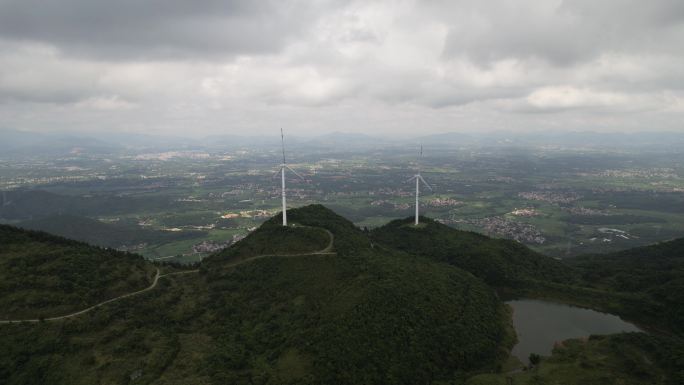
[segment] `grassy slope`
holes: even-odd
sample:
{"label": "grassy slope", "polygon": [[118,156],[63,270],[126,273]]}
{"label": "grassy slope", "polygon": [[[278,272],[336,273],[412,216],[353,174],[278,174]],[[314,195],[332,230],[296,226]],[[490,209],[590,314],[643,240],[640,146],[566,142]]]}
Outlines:
{"label": "grassy slope", "polygon": [[244,242],[240,242],[233,247],[226,249],[211,257],[207,262],[207,266],[214,263],[214,260],[222,262],[236,262],[243,259],[259,255],[285,254],[283,255],[317,252],[323,250],[329,244],[330,238],[328,234],[320,228],[299,226],[300,227],[285,227],[269,223],[262,226],[260,230],[252,232]]}
{"label": "grassy slope", "polygon": [[[319,205],[291,211],[291,221],[304,225],[324,227],[334,234],[337,255],[314,255],[291,258],[270,257],[248,262],[233,268],[224,267],[232,261],[220,256],[209,257],[200,275],[185,275],[163,279],[158,290],[99,309],[80,318],[64,322],[29,325],[8,325],[0,330],[0,376],[12,384],[43,383],[79,383],[232,384],[250,383],[289,384],[359,384],[421,383],[465,377],[466,373],[495,369],[512,343],[506,328],[508,315],[493,291],[477,278],[457,268],[398,253],[374,250],[366,236],[347,221]],[[277,227],[266,225],[242,242],[247,249],[259,248],[245,244],[278,234]],[[274,249],[285,252],[292,251],[286,246]]]}
{"label": "grassy slope", "polygon": [[0,288],[0,319],[32,318],[62,315],[94,304],[113,297],[140,289],[150,285],[155,269],[138,256],[99,248],[39,232],[22,230],[9,226],[0,225]]}

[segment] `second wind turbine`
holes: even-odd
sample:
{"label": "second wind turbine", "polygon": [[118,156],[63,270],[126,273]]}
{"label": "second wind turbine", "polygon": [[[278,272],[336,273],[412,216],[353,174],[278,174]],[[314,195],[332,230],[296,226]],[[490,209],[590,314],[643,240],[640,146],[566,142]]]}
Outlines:
{"label": "second wind turbine", "polygon": [[[282,222],[283,226],[287,226],[286,198],[285,173],[286,169],[289,170],[302,180],[305,179],[286,164],[284,145],[284,135],[281,127],[281,135],[282,151],[283,161],[280,165],[281,181],[282,207]],[[274,175],[274,178],[278,173],[277,171]]]}
{"label": "second wind turbine", "polygon": [[[417,226],[419,223],[419,207],[420,185],[421,181],[428,189],[432,191],[431,187],[423,178],[420,174],[420,164],[419,162],[417,173],[411,178],[406,182],[409,182],[415,179],[416,186],[415,199],[415,225]],[[423,148],[421,144],[420,155],[421,160],[422,158]]]}

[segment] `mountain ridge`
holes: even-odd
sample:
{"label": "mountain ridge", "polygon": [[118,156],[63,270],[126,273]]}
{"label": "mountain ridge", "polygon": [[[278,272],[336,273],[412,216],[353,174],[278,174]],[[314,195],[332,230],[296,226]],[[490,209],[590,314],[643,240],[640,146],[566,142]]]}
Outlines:
{"label": "mountain ridge", "polygon": [[[487,379],[487,373],[501,372],[515,339],[509,312],[494,289],[502,286],[533,294],[540,282],[568,296],[611,292],[580,285],[588,282],[580,265],[571,274],[558,270],[562,263],[537,254],[514,242],[456,230],[424,218],[420,227],[413,226],[410,218],[394,222],[368,233],[320,204],[287,211],[292,227],[283,228],[278,214],[234,246],[206,258],[200,269],[169,276],[149,291],[111,303],[69,320],[0,326],[0,374],[10,384],[50,383],[59,384],[125,383],[174,384],[181,378],[188,384],[351,384],[466,383],[470,378]],[[597,344],[571,345],[580,354],[587,349],[602,349],[603,354],[616,354],[610,346],[627,346],[644,355],[663,343],[642,333],[638,337],[610,338]],[[665,367],[659,360],[648,373],[667,373],[668,378],[676,378],[677,363]],[[630,361],[618,354],[612,370],[619,370]],[[679,352],[676,344],[649,357],[661,360],[665,351]],[[76,247],[84,244],[55,237]],[[466,258],[469,252],[478,257],[477,262]],[[549,268],[546,281],[539,275]],[[511,267],[527,257],[528,261]]]}

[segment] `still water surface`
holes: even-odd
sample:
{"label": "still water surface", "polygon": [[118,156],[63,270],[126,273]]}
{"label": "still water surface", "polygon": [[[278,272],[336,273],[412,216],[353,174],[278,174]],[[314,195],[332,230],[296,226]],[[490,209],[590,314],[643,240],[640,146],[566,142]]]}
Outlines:
{"label": "still water surface", "polygon": [[611,334],[623,332],[641,331],[637,327],[622,320],[617,316],[592,310],[579,308],[567,305],[535,300],[524,299],[505,302],[513,308],[513,322],[518,338],[518,344],[512,349],[512,354],[524,363],[528,363],[529,353],[536,353],[542,355],[550,355],[555,342],[571,338],[576,338],[588,336],[592,334]]}

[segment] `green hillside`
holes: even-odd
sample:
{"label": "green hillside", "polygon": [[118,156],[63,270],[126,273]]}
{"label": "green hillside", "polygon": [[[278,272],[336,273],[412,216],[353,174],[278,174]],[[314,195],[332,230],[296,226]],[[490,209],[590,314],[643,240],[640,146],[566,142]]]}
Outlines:
{"label": "green hillside", "polygon": [[142,243],[155,244],[165,243],[187,239],[198,238],[206,235],[206,232],[196,231],[169,232],[145,229],[133,224],[106,223],[85,217],[64,214],[62,215],[55,215],[18,223],[17,227],[33,230],[37,230],[103,247],[118,248],[125,246],[137,245]]}
{"label": "green hillside", "polygon": [[568,261],[581,272],[585,285],[596,289],[647,297],[652,302],[656,303],[661,311],[657,316],[665,324],[680,333],[684,333],[684,266],[684,237],[680,239],[603,255],[587,255],[574,258]]}
{"label": "green hillside", "polygon": [[[470,374],[497,369],[506,357],[513,342],[509,315],[491,288],[472,275],[455,267],[414,258],[400,252],[374,249],[366,235],[349,222],[321,206],[310,206],[289,212],[294,228],[282,230],[276,217],[236,245],[234,250],[207,258],[199,273],[162,278],[156,291],[120,301],[68,321],[26,325],[5,325],[0,328],[0,374],[10,384],[44,383],[59,384],[125,383],[158,384],[405,384],[463,381]],[[248,260],[247,251],[287,254]],[[329,247],[329,232],[333,234],[335,253],[314,254]]]}
{"label": "green hillside", "polygon": [[551,356],[543,358],[535,369],[505,374],[481,374],[469,378],[465,385],[507,385],[511,383],[518,385],[556,384],[571,385],[651,385],[655,384],[678,385],[684,383],[684,346],[681,342],[665,336],[649,335],[642,333],[622,333],[604,336],[591,336],[584,338],[567,340],[557,344]]}
{"label": "green hillside", "polygon": [[414,255],[426,257],[432,260],[448,263],[468,271],[493,286],[513,288],[525,286],[534,281],[542,281],[570,283],[576,280],[574,271],[558,261],[535,252],[520,243],[511,240],[491,238],[477,233],[457,230],[427,218],[421,217],[421,224],[414,227],[412,218],[393,221],[372,231],[371,236],[374,241],[387,247],[401,250]]}
{"label": "green hillside", "polygon": [[27,317],[32,318],[62,315],[94,304],[116,296],[143,288],[149,285],[155,272],[154,268],[146,263],[140,256],[95,247],[78,242],[40,232],[28,231],[0,224],[0,320],[13,319]]}
{"label": "green hillside", "polygon": [[[321,251],[325,252],[332,251],[332,238],[323,228],[304,226],[285,227],[270,221],[264,224],[256,231],[250,233],[246,239],[229,248],[222,251],[205,260],[204,268],[208,269],[224,262],[234,263],[257,256],[279,255],[283,256],[317,252]],[[326,250],[329,244],[331,250]]]}
{"label": "green hillside", "polygon": [[[335,238],[335,248],[338,254],[343,256],[348,255],[358,255],[363,254],[372,249],[371,242],[367,236],[356,227],[353,223],[322,205],[309,205],[295,210],[288,211],[288,222],[297,224],[325,229],[333,233]],[[278,214],[265,223],[266,225],[273,224],[278,224],[282,222],[282,215]]]}
{"label": "green hillside", "polygon": [[[198,270],[161,269],[183,274],[161,276],[155,289],[113,302],[68,320],[27,323],[0,324],[0,384],[183,384],[506,384],[510,376],[518,384],[650,384],[677,384],[684,377],[683,344],[675,335],[628,334],[568,341],[557,346],[552,357],[543,358],[537,370],[510,373],[509,352],[515,341],[510,312],[493,290],[517,292],[634,314],[645,304],[661,304],[647,309],[652,318],[662,314],[660,285],[676,285],[681,274],[679,241],[612,255],[579,257],[571,266],[533,252],[516,243],[452,229],[430,220],[415,228],[409,219],[393,222],[370,233],[359,230],[352,223],[319,204],[288,211],[291,227],[284,228],[278,215],[228,249],[204,259]],[[106,297],[112,291],[129,292],[146,285],[155,268],[133,255],[104,250],[50,235],[1,226],[0,309],[38,299],[73,300],[94,292]],[[637,286],[625,286],[620,275],[638,275],[643,264],[647,272]],[[37,307],[24,306],[21,315],[36,316]]]}
{"label": "green hillside", "polygon": [[[290,212],[289,220],[305,227],[282,229],[276,216],[236,247],[212,258],[203,268],[212,301],[219,305],[218,316],[224,321],[214,329],[219,337],[232,341],[242,340],[240,362],[244,369],[234,374],[247,381],[255,362],[267,362],[275,377],[281,376],[277,369],[283,365],[297,367],[301,372],[292,380],[317,383],[381,384],[386,383],[422,383],[440,379],[448,380],[468,372],[495,367],[505,355],[505,349],[512,341],[505,328],[506,312],[490,288],[460,269],[415,259],[401,253],[372,250],[368,238],[349,222],[321,206],[310,206]],[[341,255],[308,255],[297,258],[270,257],[230,270],[222,269],[218,261],[247,249],[271,253],[314,252],[300,247],[306,237],[312,237],[320,250],[327,244],[327,236],[320,240],[320,227],[334,234],[335,248]],[[293,235],[277,248],[249,244],[264,239],[281,239],[285,233]],[[356,250],[352,255],[348,248]]]}

